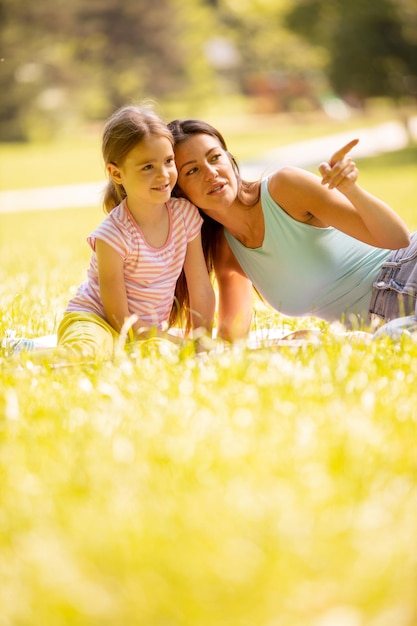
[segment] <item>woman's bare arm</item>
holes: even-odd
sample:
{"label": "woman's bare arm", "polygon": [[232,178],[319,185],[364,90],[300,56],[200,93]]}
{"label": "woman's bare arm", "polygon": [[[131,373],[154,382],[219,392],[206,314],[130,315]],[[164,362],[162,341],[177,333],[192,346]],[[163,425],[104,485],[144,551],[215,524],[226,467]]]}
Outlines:
{"label": "woman's bare arm", "polygon": [[354,140],[335,153],[328,162],[320,165],[322,179],[304,170],[288,167],[278,171],[271,177],[269,189],[273,197],[283,209],[296,219],[320,227],[332,226],[353,237],[377,247],[395,249],[407,246],[409,242],[409,232],[406,225],[391,207],[362,188],[357,184],[358,170],[346,152],[358,142]]}
{"label": "woman's bare arm", "polygon": [[189,295],[192,325],[194,329],[203,328],[211,334],[215,309],[215,297],[213,288],[208,273],[202,249],[201,238],[200,234],[188,244],[184,265],[184,272],[186,277],[187,287]]}
{"label": "woman's bare arm", "polygon": [[252,283],[244,273],[231,250],[223,234],[219,242],[215,262],[215,271],[219,292],[218,325],[217,336],[228,341],[234,341],[246,337],[249,332],[252,318],[253,294]]}

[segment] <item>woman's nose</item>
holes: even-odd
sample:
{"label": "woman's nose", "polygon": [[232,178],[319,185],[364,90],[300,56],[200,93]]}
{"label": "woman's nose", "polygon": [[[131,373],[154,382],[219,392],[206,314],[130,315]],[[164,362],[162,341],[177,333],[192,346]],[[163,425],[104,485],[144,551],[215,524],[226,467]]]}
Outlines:
{"label": "woman's nose", "polygon": [[217,178],[218,174],[217,169],[213,166],[209,164],[205,165],[204,175],[207,181],[208,180],[212,180]]}

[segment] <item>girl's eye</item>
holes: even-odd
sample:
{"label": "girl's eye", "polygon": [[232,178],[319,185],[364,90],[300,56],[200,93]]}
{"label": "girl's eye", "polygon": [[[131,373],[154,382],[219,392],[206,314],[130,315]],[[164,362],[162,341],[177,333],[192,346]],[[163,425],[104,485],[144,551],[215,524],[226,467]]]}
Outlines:
{"label": "girl's eye", "polygon": [[212,155],[212,159],[210,159],[214,162],[219,160],[220,158],[221,160],[222,155],[221,153],[217,153]]}
{"label": "girl's eye", "polygon": [[143,168],[144,171],[151,169],[153,167],[152,164],[147,164],[149,165],[145,165]]}

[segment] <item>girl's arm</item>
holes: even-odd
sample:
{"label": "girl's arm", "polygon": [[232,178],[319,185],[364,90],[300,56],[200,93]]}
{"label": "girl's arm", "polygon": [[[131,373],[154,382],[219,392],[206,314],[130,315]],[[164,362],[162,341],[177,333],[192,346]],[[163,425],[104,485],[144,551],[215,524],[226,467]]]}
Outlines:
{"label": "girl's arm", "polygon": [[223,234],[218,245],[214,264],[219,293],[218,326],[217,337],[232,342],[246,337],[249,332],[252,318],[253,290],[251,282],[244,273],[226,240]]}
{"label": "girl's arm", "polygon": [[[129,311],[123,271],[123,260],[119,254],[107,243],[97,238],[95,248],[97,257],[100,293],[107,321],[119,334],[125,322],[131,315]],[[155,336],[166,336],[166,334],[159,331],[146,322],[139,319],[132,324],[132,328],[137,338],[145,338],[150,335]]]}
{"label": "girl's arm", "polygon": [[409,232],[404,222],[391,207],[357,185],[358,171],[355,164],[347,154],[358,141],[354,140],[332,155],[328,163],[322,163],[319,168],[322,179],[299,168],[285,168],[275,173],[271,180],[269,189],[275,200],[295,219],[321,227],[332,226],[349,235],[376,247],[395,249],[408,246],[409,240]]}
{"label": "girl's arm", "polygon": [[188,244],[184,264],[184,271],[186,279],[189,296],[192,325],[194,329],[203,328],[211,334],[215,309],[215,297],[214,292],[207,269],[202,249],[201,238],[201,233]]}

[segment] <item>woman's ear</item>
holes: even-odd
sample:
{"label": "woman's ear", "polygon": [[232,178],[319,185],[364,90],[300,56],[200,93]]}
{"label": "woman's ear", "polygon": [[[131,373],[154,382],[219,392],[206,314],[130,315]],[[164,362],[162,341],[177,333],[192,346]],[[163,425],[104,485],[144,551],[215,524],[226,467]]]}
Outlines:
{"label": "woman's ear", "polygon": [[109,163],[106,167],[107,172],[109,176],[114,182],[118,184],[122,184],[121,175],[119,168],[114,164],[113,163]]}

